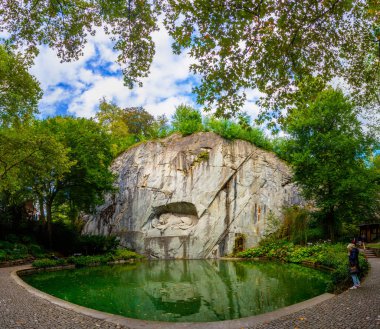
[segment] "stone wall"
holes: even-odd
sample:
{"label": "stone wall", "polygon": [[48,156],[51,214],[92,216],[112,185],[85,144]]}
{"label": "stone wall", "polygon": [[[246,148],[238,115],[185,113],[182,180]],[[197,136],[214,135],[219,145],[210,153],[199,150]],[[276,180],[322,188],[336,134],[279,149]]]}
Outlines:
{"label": "stone wall", "polygon": [[297,190],[291,182],[291,172],[287,165],[272,153],[260,149],[245,141],[228,141],[213,133],[208,132],[182,137],[176,134],[164,139],[141,144],[127,151],[115,160],[112,169],[117,175],[117,193],[107,196],[104,204],[98,208],[96,214],[89,217],[83,233],[98,234],[114,234],[120,237],[121,241],[125,246],[154,258],[206,258],[223,256],[232,252],[237,242],[245,248],[255,246],[260,239],[266,227],[266,221],[270,212],[280,217],[282,207],[300,202]]}

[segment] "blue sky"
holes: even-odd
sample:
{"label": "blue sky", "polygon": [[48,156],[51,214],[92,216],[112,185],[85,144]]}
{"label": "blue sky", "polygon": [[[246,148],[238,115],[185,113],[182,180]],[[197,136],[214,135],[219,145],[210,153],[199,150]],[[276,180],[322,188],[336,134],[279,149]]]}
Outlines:
{"label": "blue sky", "polygon": [[[154,116],[165,114],[170,118],[179,104],[185,103],[196,107],[195,98],[191,91],[196,84],[199,78],[189,73],[189,66],[193,60],[186,54],[178,56],[173,54],[171,48],[171,39],[163,28],[159,31],[154,33],[153,38],[156,43],[156,55],[152,64],[149,77],[143,79],[143,87],[131,90],[124,86],[120,69],[116,61],[117,54],[112,50],[112,43],[102,30],[90,39],[84,51],[84,55],[78,61],[67,63],[61,63],[55,52],[47,47],[41,47],[39,55],[30,71],[40,82],[44,95],[40,103],[40,111],[42,117],[66,114],[82,117],[91,117],[95,115],[99,101],[104,97],[108,100],[114,102],[121,107],[134,106],[142,106]],[[248,99],[243,109],[248,112],[252,117],[256,117],[258,109],[255,103],[259,93],[255,91],[247,91]]]}

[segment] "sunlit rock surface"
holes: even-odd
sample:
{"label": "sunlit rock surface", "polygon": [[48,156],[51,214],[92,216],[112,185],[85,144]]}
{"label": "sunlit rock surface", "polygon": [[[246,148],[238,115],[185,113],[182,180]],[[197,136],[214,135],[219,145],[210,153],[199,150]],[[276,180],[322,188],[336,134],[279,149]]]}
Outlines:
{"label": "sunlit rock surface", "polygon": [[94,216],[90,216],[83,233],[98,234],[111,234],[119,236],[123,245],[154,258],[208,258],[224,256],[232,252],[234,248],[247,248],[256,245],[264,232],[270,211],[279,216],[283,207],[299,203],[300,199],[296,187],[290,183],[291,173],[287,165],[272,153],[260,149],[245,141],[228,141],[213,133],[208,132],[182,137],[176,134],[162,140],[152,141],[136,146],[120,156],[114,161],[112,169],[117,175],[117,193],[107,196],[104,205],[100,206]]}

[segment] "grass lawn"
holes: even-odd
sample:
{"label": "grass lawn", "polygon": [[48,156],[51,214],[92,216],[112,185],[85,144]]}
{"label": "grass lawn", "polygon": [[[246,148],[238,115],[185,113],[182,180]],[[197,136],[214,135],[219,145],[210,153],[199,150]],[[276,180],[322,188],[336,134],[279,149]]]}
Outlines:
{"label": "grass lawn", "polygon": [[366,247],[373,248],[380,248],[380,242],[376,243],[372,243],[366,244]]}

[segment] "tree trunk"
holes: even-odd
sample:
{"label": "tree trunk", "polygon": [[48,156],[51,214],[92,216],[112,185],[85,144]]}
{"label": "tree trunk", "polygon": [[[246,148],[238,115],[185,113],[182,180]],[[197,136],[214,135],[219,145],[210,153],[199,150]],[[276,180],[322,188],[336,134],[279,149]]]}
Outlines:
{"label": "tree trunk", "polygon": [[38,202],[39,202],[39,206],[40,218],[39,218],[44,225],[46,221],[45,214],[44,205],[43,198],[44,197],[40,196]]}
{"label": "tree trunk", "polygon": [[46,204],[46,216],[47,228],[48,236],[49,248],[52,249],[52,202],[48,201]]}
{"label": "tree trunk", "polygon": [[327,214],[326,215],[326,221],[327,233],[331,241],[331,242],[335,242],[335,216],[333,207],[330,207],[330,208]]}

